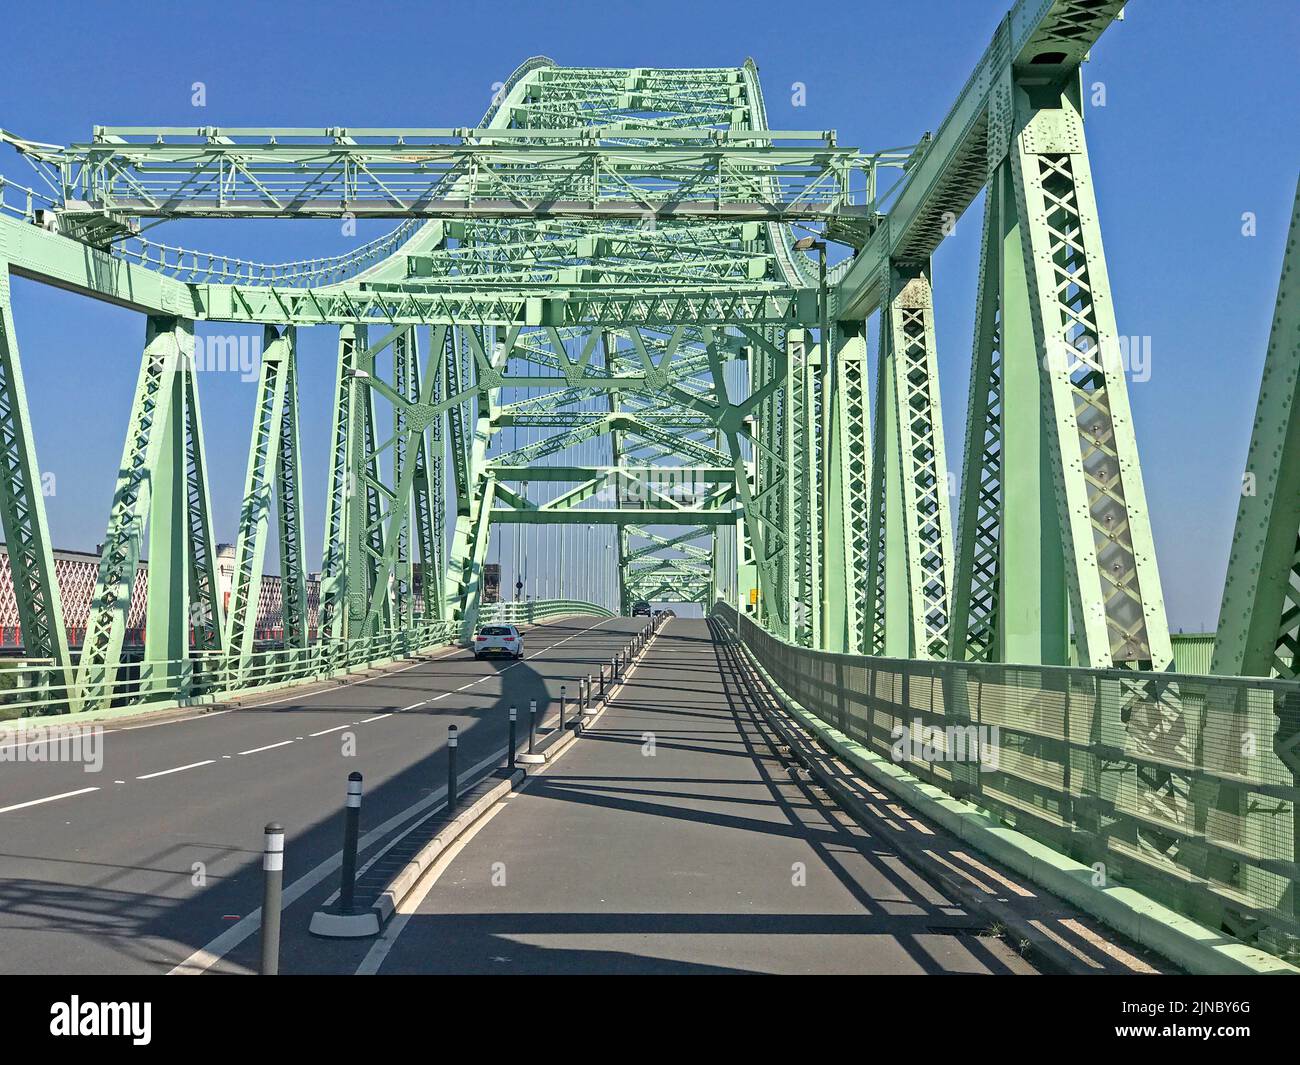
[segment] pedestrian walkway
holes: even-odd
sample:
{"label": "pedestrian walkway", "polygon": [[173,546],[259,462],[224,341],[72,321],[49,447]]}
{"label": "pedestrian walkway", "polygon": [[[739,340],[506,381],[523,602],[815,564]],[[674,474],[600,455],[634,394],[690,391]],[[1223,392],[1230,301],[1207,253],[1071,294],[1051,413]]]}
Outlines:
{"label": "pedestrian walkway", "polygon": [[772,746],[777,741],[751,701],[730,649],[716,641],[704,620],[675,619],[662,630],[617,697],[574,747],[485,820],[406,913],[399,913],[368,965],[379,972],[680,973],[730,972],[1029,973],[1034,968],[983,919],[951,903],[894,851],[790,774]]}

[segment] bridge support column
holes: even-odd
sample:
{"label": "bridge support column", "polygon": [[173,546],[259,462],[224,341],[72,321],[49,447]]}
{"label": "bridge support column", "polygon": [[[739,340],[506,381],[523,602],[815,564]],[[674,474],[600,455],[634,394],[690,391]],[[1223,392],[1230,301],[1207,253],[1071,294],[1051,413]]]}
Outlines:
{"label": "bridge support column", "polygon": [[[158,662],[185,658],[191,605],[188,570],[204,559],[198,585],[205,581],[210,603],[204,615],[205,629],[219,616],[214,591],[213,543],[187,543],[195,533],[210,536],[210,523],[203,518],[207,508],[201,437],[189,435],[201,431],[193,380],[193,322],[152,315],[146,321],[146,339],[86,631],[77,677],[83,710],[107,706],[112,700],[146,528],[150,530],[151,569],[157,568],[156,584],[150,579],[145,657]],[[143,678],[146,685],[160,692],[175,689],[182,669],[176,661]],[[186,413],[187,398],[194,408],[192,417]],[[192,491],[202,498],[190,502]]]}
{"label": "bridge support column", "polygon": [[986,198],[958,533],[950,658],[971,660],[1065,665],[1069,656],[1069,625],[1063,550],[1050,455],[1042,366],[1034,339],[1019,220],[1012,191],[1010,165],[1004,160],[991,175]]}
{"label": "bridge support column", "polygon": [[31,657],[52,659],[56,673],[53,683],[66,685],[70,699],[75,700],[71,662],[46,517],[41,473],[36,457],[10,297],[9,264],[5,256],[6,230],[0,228],[0,512],[25,651]]}
{"label": "bridge support column", "polygon": [[828,650],[861,654],[864,647],[863,608],[867,598],[868,551],[868,502],[871,473],[868,397],[868,376],[864,322],[838,322],[833,333],[838,348],[825,376],[830,394],[823,397],[822,407],[826,424],[824,466],[826,484],[822,565],[823,646]]}
{"label": "bridge support column", "polygon": [[300,538],[297,392],[295,362],[296,330],[291,326],[280,329],[270,326],[265,328],[261,366],[238,534],[225,638],[230,667],[228,682],[243,683],[253,655],[263,567],[271,519],[273,495],[276,500],[276,513],[281,555],[285,642],[289,646],[306,646],[306,600]]}
{"label": "bridge support column", "polygon": [[1276,676],[1293,679],[1300,675],[1300,505],[1300,188],[1298,184],[1246,467],[1224,589],[1212,666],[1213,673],[1236,676]]}
{"label": "bridge support column", "polygon": [[1172,655],[1134,431],[1080,111],[1077,75],[1064,90],[1013,84],[1015,127],[1009,151],[1035,349],[1043,361],[1043,391],[1048,460],[1052,465],[1065,558],[1065,570],[1080,665],[1102,667],[1127,664],[1169,669]]}
{"label": "bridge support column", "polygon": [[890,264],[888,298],[882,306],[875,458],[873,469],[867,611],[872,627],[872,653],[898,657],[938,658],[947,654],[950,604],[952,545],[948,485],[934,335],[933,305],[928,264],[894,262]]}

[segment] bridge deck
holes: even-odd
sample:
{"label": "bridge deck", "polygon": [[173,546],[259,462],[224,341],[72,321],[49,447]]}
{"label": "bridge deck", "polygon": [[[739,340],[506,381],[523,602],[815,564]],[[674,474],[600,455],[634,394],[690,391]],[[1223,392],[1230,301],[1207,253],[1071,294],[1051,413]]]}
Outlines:
{"label": "bridge deck", "polygon": [[400,912],[366,963],[381,972],[959,972],[1026,973],[1034,970],[1006,941],[987,934],[989,922],[954,906],[882,841],[791,779],[726,647],[714,641],[706,622],[677,619],[662,631],[611,706],[569,751],[487,819],[408,914]]}

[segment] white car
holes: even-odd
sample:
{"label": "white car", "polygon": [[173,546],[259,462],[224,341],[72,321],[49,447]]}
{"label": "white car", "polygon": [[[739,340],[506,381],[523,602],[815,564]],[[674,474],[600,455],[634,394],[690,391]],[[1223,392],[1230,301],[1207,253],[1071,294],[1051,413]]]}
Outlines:
{"label": "white car", "polygon": [[509,655],[517,659],[522,657],[524,648],[523,637],[519,629],[512,625],[490,624],[481,627],[474,638],[473,650],[476,660],[491,654]]}

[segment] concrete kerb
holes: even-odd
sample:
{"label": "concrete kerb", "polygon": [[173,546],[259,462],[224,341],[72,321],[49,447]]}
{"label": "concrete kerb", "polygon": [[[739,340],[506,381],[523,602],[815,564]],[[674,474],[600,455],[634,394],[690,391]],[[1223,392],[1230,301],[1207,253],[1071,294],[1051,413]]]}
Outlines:
{"label": "concrete kerb", "polygon": [[[314,913],[308,930],[313,934],[329,938],[363,938],[377,935],[441,853],[509,793],[518,789],[527,779],[525,769],[517,768],[512,774],[501,768],[485,770],[470,786],[472,801],[443,827],[391,878],[369,910],[347,916],[321,909]],[[594,724],[611,704],[644,654],[648,652],[657,636],[656,631],[639,654],[633,657],[618,684],[609,689],[598,711],[568,722],[565,729],[552,728],[545,742],[546,750],[539,752],[543,765],[555,761],[579,738],[585,724]],[[446,808],[443,804],[399,833],[384,849],[392,846]],[[495,774],[501,778],[484,790],[483,783]],[[558,712],[554,720],[558,725]]]}
{"label": "concrete kerb", "polygon": [[1203,975],[1300,975],[1300,970],[1275,956],[1202,926],[1120,883],[1096,888],[1093,869],[999,822],[995,817],[922,781],[817,717],[784,692],[737,635],[735,643],[772,693],[793,718],[847,764],[974,847],[1093,916],[1115,930],[1177,964],[1189,973]]}

